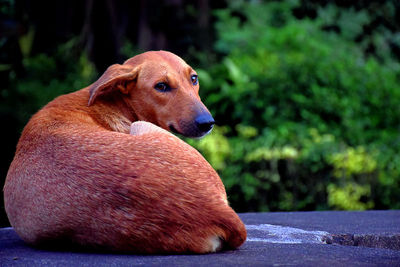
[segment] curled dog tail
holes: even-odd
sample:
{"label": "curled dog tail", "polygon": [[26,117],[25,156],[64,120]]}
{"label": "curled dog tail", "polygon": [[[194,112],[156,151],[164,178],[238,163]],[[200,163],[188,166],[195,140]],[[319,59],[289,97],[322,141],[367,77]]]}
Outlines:
{"label": "curled dog tail", "polygon": [[204,225],[205,227],[201,229],[197,229],[194,234],[196,236],[203,236],[201,243],[192,244],[191,250],[200,253],[211,253],[220,251],[225,250],[231,250],[239,248],[246,240],[247,234],[245,226],[237,214],[227,205],[225,210],[219,212],[218,216]]}
{"label": "curled dog tail", "polygon": [[232,212],[227,217],[223,219],[223,223],[222,227],[225,228],[225,232],[227,233],[223,240],[221,249],[235,249],[239,247],[246,241],[247,235],[246,229],[245,226],[237,214],[229,207],[228,207]]}
{"label": "curled dog tail", "polygon": [[245,241],[247,235],[246,230],[244,225],[240,219],[236,214],[229,214],[229,216],[221,219],[218,223],[206,225],[192,232],[192,236],[198,237],[189,242],[189,251],[202,254],[205,253],[211,253],[218,252],[224,250],[231,250],[239,248]]}

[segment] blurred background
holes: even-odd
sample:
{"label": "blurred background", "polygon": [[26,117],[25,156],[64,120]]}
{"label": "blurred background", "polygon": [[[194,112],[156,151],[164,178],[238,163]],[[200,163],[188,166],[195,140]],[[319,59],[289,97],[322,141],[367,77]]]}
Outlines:
{"label": "blurred background", "polygon": [[[167,0],[116,1],[108,0],[42,0],[0,0],[0,118],[2,127],[0,173],[0,186],[3,184],[21,132],[31,115],[56,96],[85,87],[97,79],[110,64],[118,63],[147,50],[169,50],[179,55],[199,72],[202,99],[215,117],[217,124],[212,134],[200,140],[186,140],[204,155],[220,175],[226,187],[231,205],[237,212],[272,211],[400,209],[400,2],[395,0],[287,1]],[[1,201],[0,226],[9,226]]]}

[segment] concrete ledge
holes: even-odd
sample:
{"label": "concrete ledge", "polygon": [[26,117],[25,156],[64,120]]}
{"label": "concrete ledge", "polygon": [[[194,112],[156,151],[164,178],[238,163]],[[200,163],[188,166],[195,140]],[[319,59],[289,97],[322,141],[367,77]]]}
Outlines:
{"label": "concrete ledge", "polygon": [[385,248],[389,249],[400,250],[400,211],[387,211],[344,212],[301,212],[251,213],[243,214],[242,219],[246,225],[257,223],[263,221],[273,225],[287,226],[310,231],[324,231],[321,237],[326,244],[336,244],[354,246],[359,246],[377,248]]}
{"label": "concrete ledge", "polygon": [[367,211],[365,212],[287,212],[265,213],[245,213],[240,215],[248,230],[248,238],[245,244],[238,250],[206,255],[154,255],[150,256],[58,251],[46,251],[29,247],[16,235],[12,228],[0,228],[0,266],[135,266],[139,265],[154,266],[253,266],[280,265],[303,266],[324,266],[333,264],[341,266],[400,266],[400,211]]}

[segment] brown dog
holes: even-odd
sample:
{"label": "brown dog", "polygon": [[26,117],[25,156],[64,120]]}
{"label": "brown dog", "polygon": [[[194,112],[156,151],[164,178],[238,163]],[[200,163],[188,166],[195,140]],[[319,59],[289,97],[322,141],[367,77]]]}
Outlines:
{"label": "brown dog", "polygon": [[129,59],[122,65],[113,65],[92,85],[76,92],[58,97],[33,116],[26,126],[18,143],[16,154],[8,173],[4,189],[5,207],[11,224],[22,239],[31,244],[71,243],[95,248],[142,253],[190,252],[201,253],[213,252],[225,248],[237,248],[246,240],[246,230],[239,217],[228,205],[224,187],[216,172],[197,151],[173,135],[154,125],[191,137],[199,137],[210,131],[214,123],[212,117],[199,98],[197,75],[182,59],[171,53],[160,51],[145,53]]}

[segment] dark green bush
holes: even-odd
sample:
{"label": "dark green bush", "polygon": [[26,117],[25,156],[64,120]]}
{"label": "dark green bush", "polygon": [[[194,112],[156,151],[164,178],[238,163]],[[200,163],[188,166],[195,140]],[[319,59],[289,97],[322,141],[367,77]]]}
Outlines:
{"label": "dark green bush", "polygon": [[190,143],[200,149],[219,172],[228,190],[231,204],[239,211],[336,209],[371,209],[400,208],[400,108],[400,65],[387,54],[379,59],[366,53],[362,45],[355,42],[351,37],[357,34],[369,18],[365,12],[347,11],[338,24],[343,26],[341,33],[325,31],[324,26],[332,6],[321,9],[316,19],[296,19],[292,12],[297,6],[296,2],[249,3],[237,1],[227,9],[218,11],[216,50],[226,55],[221,62],[208,65],[206,69],[199,71],[205,103],[211,110],[222,127],[203,140]]}
{"label": "dark green bush", "polygon": [[46,104],[61,94],[65,94],[87,86],[92,82],[97,74],[92,64],[88,59],[86,53],[76,52],[76,40],[74,39],[60,46],[56,52],[52,55],[40,54],[33,56],[26,56],[23,60],[23,64],[26,74],[22,77],[16,77],[12,70],[10,73],[10,78],[9,87],[2,90],[1,100],[3,104],[1,112],[5,116],[9,113],[16,117],[18,124],[21,129],[25,125],[32,114],[36,112]]}

